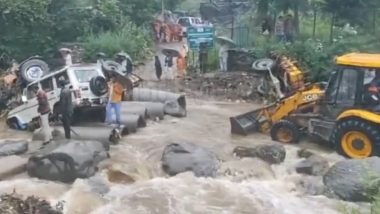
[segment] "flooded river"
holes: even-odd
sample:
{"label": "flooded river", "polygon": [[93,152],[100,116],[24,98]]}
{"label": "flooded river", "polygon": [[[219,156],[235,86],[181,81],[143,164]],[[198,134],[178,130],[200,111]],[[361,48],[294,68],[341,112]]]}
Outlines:
{"label": "flooded river", "polygon": [[[53,203],[64,201],[65,213],[70,214],[84,214],[88,213],[101,214],[123,213],[144,214],[183,214],[190,213],[203,214],[214,213],[239,214],[237,213],[288,214],[341,213],[337,211],[344,206],[344,202],[329,199],[324,196],[308,196],[303,193],[303,189],[297,185],[304,177],[295,173],[294,166],[299,160],[296,154],[299,147],[307,146],[312,149],[321,148],[316,145],[305,143],[297,146],[288,146],[286,161],[281,165],[270,167],[252,159],[239,160],[232,155],[233,150],[237,145],[244,146],[261,144],[270,142],[269,138],[259,134],[246,137],[230,137],[229,116],[244,112],[252,108],[252,104],[227,104],[195,100],[188,100],[188,116],[182,119],[174,118],[168,116],[162,121],[155,122],[151,121],[146,128],[142,129],[137,133],[126,137],[121,144],[110,148],[111,159],[102,165],[100,172],[93,178],[83,180],[79,179],[74,184],[69,185],[28,178],[25,174],[11,180],[0,182],[0,191],[5,192],[15,191],[23,195],[36,195],[47,199]],[[196,178],[190,173],[185,173],[171,178],[165,175],[161,169],[160,161],[163,149],[168,144],[182,141],[191,142],[207,148],[217,154],[222,163],[222,167],[216,178]],[[129,177],[128,183],[111,183],[107,171],[110,169],[123,173]],[[342,159],[331,151],[319,150],[318,152],[332,162]]]}
{"label": "flooded river", "polygon": [[[90,179],[77,179],[75,183],[71,185],[29,178],[26,174],[19,175],[10,180],[0,182],[0,192],[7,193],[15,192],[24,196],[35,195],[46,199],[54,204],[64,202],[64,213],[69,214],[188,214],[319,214],[338,214],[340,209],[346,206],[351,206],[367,213],[368,207],[363,205],[347,204],[341,201],[330,199],[324,196],[312,196],[304,193],[313,190],[321,181],[317,179],[303,176],[295,173],[295,164],[301,160],[297,156],[297,152],[300,147],[309,149],[323,156],[332,163],[343,159],[332,151],[322,146],[304,141],[298,145],[286,146],[287,152],[285,162],[275,166],[269,166],[260,161],[253,159],[247,159],[239,160],[231,154],[235,146],[249,146],[263,144],[271,142],[269,137],[259,134],[243,137],[231,136],[230,132],[229,117],[251,110],[258,107],[252,104],[240,103],[225,103],[213,101],[209,98],[201,100],[194,99],[194,95],[187,94],[188,114],[186,118],[173,118],[168,116],[162,121],[150,121],[147,127],[139,130],[136,134],[125,137],[119,145],[112,147],[110,153],[111,159],[102,164],[98,173]],[[184,141],[193,143],[204,147],[215,153],[221,161],[221,167],[216,178],[196,178],[190,172],[171,177],[165,175],[161,168],[160,159],[165,146],[171,143]],[[180,84],[163,81],[159,84],[149,81],[142,86],[158,89],[177,89]],[[153,62],[149,62],[145,67],[140,68],[138,73],[145,79],[154,79]],[[27,133],[11,132],[2,127],[1,138],[28,137]],[[30,148],[38,147],[31,142]]]}

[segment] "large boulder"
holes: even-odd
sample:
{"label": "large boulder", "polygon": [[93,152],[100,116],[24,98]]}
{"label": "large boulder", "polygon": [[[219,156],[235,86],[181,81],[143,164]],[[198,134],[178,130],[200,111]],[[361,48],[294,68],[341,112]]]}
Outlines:
{"label": "large boulder", "polygon": [[286,151],[284,146],[279,144],[272,144],[270,145],[261,145],[253,148],[241,147],[236,147],[233,152],[235,155],[241,158],[245,158],[248,157],[253,158],[257,158],[261,159],[270,164],[277,164],[282,163],[285,159],[286,155]]}
{"label": "large boulder", "polygon": [[77,178],[87,178],[93,176],[97,171],[97,167],[98,163],[108,158],[109,156],[106,150],[101,142],[93,141],[73,141],[62,142],[62,144],[52,148],[54,144],[48,146],[43,150],[29,158],[27,165],[27,171],[30,176],[48,180],[65,182],[69,183],[74,181]]}
{"label": "large boulder", "polygon": [[9,140],[1,140],[0,143],[0,156],[19,155],[25,153],[28,149],[28,142],[24,140],[19,141]]}
{"label": "large boulder", "polygon": [[329,168],[329,164],[327,160],[322,157],[318,155],[313,155],[308,158],[300,162],[296,165],[296,169],[297,173],[310,175],[319,176],[323,175],[327,172]]}
{"label": "large boulder", "polygon": [[345,160],[337,163],[329,169],[327,173],[324,175],[323,180],[326,186],[328,191],[333,194],[344,200],[356,202],[369,201],[371,200],[371,195],[377,193],[379,189],[380,185],[380,157],[372,157],[362,160]]}
{"label": "large boulder", "polygon": [[204,148],[198,146],[190,143],[175,143],[167,146],[164,150],[162,157],[162,167],[165,172],[171,176],[188,171],[192,171],[196,176],[201,177],[201,176],[208,177],[215,177],[218,169],[219,162],[216,156],[212,153]]}

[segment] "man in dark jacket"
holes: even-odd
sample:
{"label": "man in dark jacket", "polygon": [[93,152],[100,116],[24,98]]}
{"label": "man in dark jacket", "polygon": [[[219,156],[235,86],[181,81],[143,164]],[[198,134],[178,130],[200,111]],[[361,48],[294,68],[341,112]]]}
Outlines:
{"label": "man in dark jacket", "polygon": [[61,88],[60,99],[60,112],[62,116],[62,120],[66,139],[70,139],[71,137],[71,130],[70,125],[72,121],[73,109],[72,98],[72,94],[70,89],[66,87],[66,82],[65,80],[61,80],[60,79],[59,84]]}
{"label": "man in dark jacket", "polygon": [[36,93],[36,97],[38,102],[38,108],[37,110],[40,115],[41,125],[41,131],[43,135],[43,144],[45,145],[49,143],[52,139],[52,133],[49,124],[49,114],[51,111],[47,96],[44,90],[38,88],[40,87],[36,86],[34,88],[34,92]]}

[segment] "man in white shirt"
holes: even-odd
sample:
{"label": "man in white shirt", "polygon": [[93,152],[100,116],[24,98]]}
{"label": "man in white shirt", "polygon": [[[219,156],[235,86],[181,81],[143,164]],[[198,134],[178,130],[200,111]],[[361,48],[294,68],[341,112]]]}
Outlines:
{"label": "man in white shirt", "polygon": [[222,44],[224,45],[221,45],[219,52],[220,71],[222,72],[226,72],[227,71],[227,67],[228,51],[228,46],[226,44]]}
{"label": "man in white shirt", "polygon": [[67,48],[62,48],[58,51],[60,52],[62,56],[65,61],[65,65],[68,66],[72,65],[72,58],[71,56],[72,50]]}

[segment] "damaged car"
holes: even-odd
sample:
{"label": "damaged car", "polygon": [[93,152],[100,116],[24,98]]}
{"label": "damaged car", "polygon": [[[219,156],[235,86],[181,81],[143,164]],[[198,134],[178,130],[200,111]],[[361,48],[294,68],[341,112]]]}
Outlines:
{"label": "damaged car", "polygon": [[108,88],[106,79],[99,64],[75,64],[67,66],[62,69],[48,74],[38,80],[31,83],[23,90],[22,101],[22,105],[19,106],[10,111],[7,118],[7,123],[10,128],[22,130],[28,129],[33,130],[39,126],[39,115],[37,111],[38,103],[33,88],[37,85],[46,92],[52,111],[51,119],[54,119],[59,107],[59,99],[61,90],[58,84],[58,80],[65,80],[72,91],[73,95],[74,113],[80,115],[81,112],[91,110],[104,109],[107,99]]}

